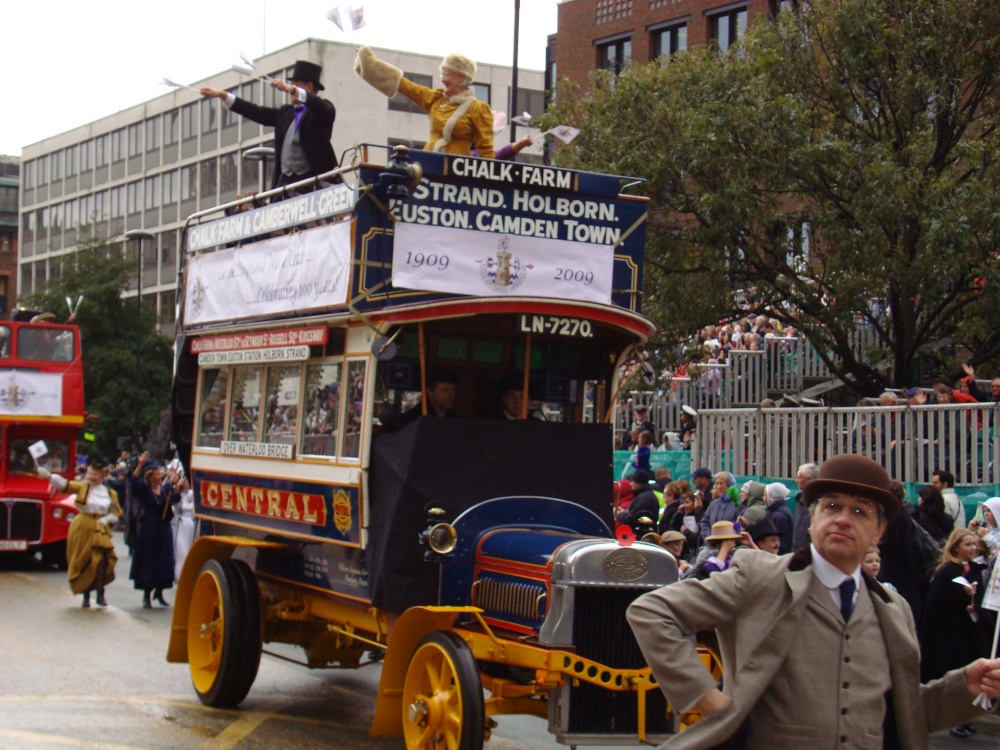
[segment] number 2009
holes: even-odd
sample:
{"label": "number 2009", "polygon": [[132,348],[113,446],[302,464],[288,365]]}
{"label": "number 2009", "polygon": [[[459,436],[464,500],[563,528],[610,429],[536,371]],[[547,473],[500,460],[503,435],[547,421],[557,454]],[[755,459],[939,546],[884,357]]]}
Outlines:
{"label": "number 2009", "polygon": [[593,272],[567,268],[557,268],[554,280],[571,282],[576,283],[581,283],[585,285],[590,285],[594,277]]}
{"label": "number 2009", "polygon": [[450,261],[448,255],[427,254],[416,252],[407,252],[405,263],[413,267],[420,268],[425,266],[442,270],[447,269]]}

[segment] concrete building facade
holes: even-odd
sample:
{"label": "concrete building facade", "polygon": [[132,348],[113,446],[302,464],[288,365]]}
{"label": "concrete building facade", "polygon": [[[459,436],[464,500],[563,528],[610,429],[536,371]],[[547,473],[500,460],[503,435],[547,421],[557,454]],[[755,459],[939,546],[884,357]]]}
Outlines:
{"label": "concrete building facade", "polygon": [[632,61],[643,64],[656,60],[661,55],[683,51],[691,46],[712,44],[723,51],[744,36],[748,25],[760,14],[774,15],[794,0],[622,0],[565,0],[558,5],[558,33],[549,37],[545,88],[551,89],[559,76],[586,86],[591,70],[605,69],[618,73]]}
{"label": "concrete building facade", "polygon": [[[141,281],[142,297],[156,300],[158,321],[165,325],[173,322],[182,224],[188,215],[257,191],[259,162],[241,157],[247,149],[273,143],[273,131],[229,112],[218,99],[205,100],[194,91],[176,88],[165,95],[28,146],[23,150],[20,189],[20,253],[17,257],[19,290],[23,294],[41,290],[47,280],[58,277],[62,260],[89,237],[115,238],[132,229],[143,229],[156,235],[155,241],[143,241]],[[353,71],[355,48],[351,44],[308,39],[254,61],[259,71],[285,79],[298,58],[323,65],[324,96],[338,109],[332,140],[340,162],[350,161],[353,145],[364,143],[422,146],[428,135],[428,116],[399,95],[391,101],[364,83]],[[288,96],[230,69],[192,84],[228,90],[242,98],[267,106],[284,104]],[[433,87],[438,85],[440,57],[375,48],[376,55],[402,69],[411,80]],[[481,64],[474,84],[479,98],[488,101],[494,110],[507,112],[511,79],[511,67]],[[521,69],[519,73],[517,112],[541,113],[544,109],[543,72]],[[536,144],[518,158],[538,159],[542,149]],[[496,136],[497,147],[507,143],[507,127]],[[136,280],[131,280],[128,294],[135,294]]]}

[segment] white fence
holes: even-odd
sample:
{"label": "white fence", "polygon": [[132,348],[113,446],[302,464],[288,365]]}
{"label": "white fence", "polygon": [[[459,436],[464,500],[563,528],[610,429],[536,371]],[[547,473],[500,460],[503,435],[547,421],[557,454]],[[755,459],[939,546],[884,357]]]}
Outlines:
{"label": "white fence", "polygon": [[697,433],[691,450],[692,467],[705,466],[714,471],[730,471],[738,476],[755,475],[792,480],[799,465],[810,462],[820,463],[835,454],[852,453],[868,456],[883,464],[894,478],[904,482],[928,482],[935,469],[949,470],[956,476],[956,485],[1000,484],[1000,407],[991,403],[908,407],[815,408],[773,409],[749,408],[699,411]]}

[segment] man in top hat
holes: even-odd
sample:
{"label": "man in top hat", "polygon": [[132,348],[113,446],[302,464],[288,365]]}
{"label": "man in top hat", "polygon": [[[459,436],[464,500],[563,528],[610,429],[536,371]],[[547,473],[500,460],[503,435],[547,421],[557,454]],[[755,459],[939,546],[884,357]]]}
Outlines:
{"label": "man in top hat", "polygon": [[[703,581],[688,579],[641,596],[628,609],[628,619],[652,671],[676,712],[698,707],[705,718],[665,743],[666,748],[709,748],[729,741],[746,748],[856,747],[927,748],[929,733],[970,722],[982,710],[972,703],[981,694],[992,699],[1000,695],[1000,659],[981,659],[922,686],[919,681],[919,652],[912,615],[906,601],[862,573],[861,564],[868,548],[875,545],[902,507],[881,465],[862,456],[842,455],[829,459],[804,491],[811,516],[812,543],[792,555],[776,556],[754,551],[737,552],[730,568]],[[703,665],[689,636],[709,628],[717,632],[725,677],[722,690]]]}
{"label": "man in top hat", "polygon": [[336,113],[333,103],[317,95],[325,89],[320,80],[322,69],[319,65],[301,60],[296,62],[289,82],[275,77],[270,80],[271,87],[291,95],[291,103],[278,107],[263,107],[241,99],[230,93],[209,87],[200,88],[200,92],[205,98],[220,98],[229,109],[259,124],[274,128],[275,144],[275,159],[272,189],[334,170],[338,164],[330,141]]}

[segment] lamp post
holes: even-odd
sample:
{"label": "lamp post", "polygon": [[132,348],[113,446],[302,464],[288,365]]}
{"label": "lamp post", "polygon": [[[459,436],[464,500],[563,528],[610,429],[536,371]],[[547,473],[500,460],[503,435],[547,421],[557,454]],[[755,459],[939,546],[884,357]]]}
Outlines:
{"label": "lamp post", "polygon": [[518,72],[519,19],[520,11],[520,0],[514,0],[514,27],[513,48],[512,79],[510,101],[509,105],[510,119],[510,142],[514,143],[516,139],[516,124],[513,119],[518,113],[517,108]]}
{"label": "lamp post", "polygon": [[126,241],[137,240],[137,277],[136,300],[136,332],[135,355],[135,396],[132,447],[133,453],[137,455],[139,451],[139,437],[141,398],[140,376],[141,372],[140,346],[141,340],[141,307],[142,241],[155,239],[155,235],[147,231],[135,228],[124,233],[123,237]]}
{"label": "lamp post", "polygon": [[243,152],[242,157],[249,160],[259,162],[258,167],[258,193],[264,192],[265,167],[268,160],[273,160],[275,151],[273,147],[263,146],[258,146]]}

